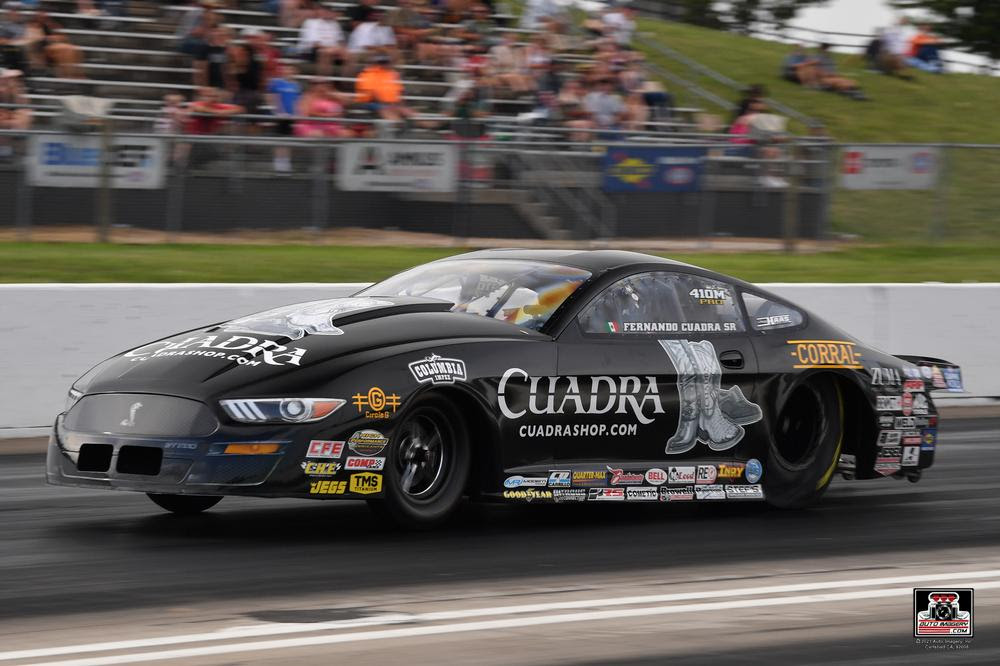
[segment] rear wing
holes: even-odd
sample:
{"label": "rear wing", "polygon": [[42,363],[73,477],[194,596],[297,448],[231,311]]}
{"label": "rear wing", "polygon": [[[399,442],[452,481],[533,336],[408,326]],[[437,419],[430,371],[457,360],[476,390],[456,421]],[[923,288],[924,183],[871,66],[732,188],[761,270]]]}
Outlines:
{"label": "rear wing", "polygon": [[[965,392],[961,372],[961,368],[957,365],[946,360],[930,357],[903,355],[899,355],[895,357],[918,366],[915,368],[904,368],[904,375],[910,379],[923,379],[927,391],[945,391],[955,393]],[[909,373],[913,373],[912,378]]]}

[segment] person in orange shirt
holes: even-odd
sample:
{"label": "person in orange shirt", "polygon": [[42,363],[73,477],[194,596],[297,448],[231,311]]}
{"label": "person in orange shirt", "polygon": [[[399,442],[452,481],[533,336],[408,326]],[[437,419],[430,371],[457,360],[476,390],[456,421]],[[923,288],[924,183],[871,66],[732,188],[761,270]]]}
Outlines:
{"label": "person in orange shirt", "polygon": [[360,72],[355,83],[356,101],[377,114],[381,119],[396,122],[410,118],[414,112],[403,103],[403,85],[388,55],[380,54],[372,58],[372,63]]}
{"label": "person in orange shirt", "polygon": [[925,71],[937,73],[943,73],[944,67],[940,56],[939,47],[941,40],[932,33],[929,25],[923,23],[915,35],[910,39],[910,50],[907,64]]}

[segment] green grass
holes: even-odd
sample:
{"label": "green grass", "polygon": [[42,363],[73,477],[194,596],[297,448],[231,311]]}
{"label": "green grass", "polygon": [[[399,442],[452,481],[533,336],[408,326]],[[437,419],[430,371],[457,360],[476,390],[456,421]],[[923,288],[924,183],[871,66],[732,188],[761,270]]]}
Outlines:
{"label": "green grass", "polygon": [[[779,75],[781,63],[790,46],[690,25],[643,18],[638,29],[654,39],[741,83],[763,83],[769,88],[770,96],[824,123],[833,137],[843,141],[1000,143],[1000,124],[994,119],[1000,104],[1000,78],[968,74],[937,75],[913,71],[914,80],[910,81],[866,71],[861,55],[836,55],[839,71],[844,75],[857,80],[872,101],[858,102],[832,93],[808,89],[782,80]],[[694,75],[686,68],[651,51],[647,51],[652,61],[691,80]],[[695,83],[734,101],[738,94],[706,77],[694,77]],[[699,107],[705,102],[692,99]]]}
{"label": "green grass", "polygon": [[[435,248],[220,245],[103,245],[76,243],[0,243],[0,282],[362,282],[380,279],[403,269],[461,251]],[[980,247],[942,246],[929,251],[924,248],[858,248],[815,254],[790,255],[766,253],[668,255],[673,258],[755,282],[785,281],[789,282],[818,281],[841,282],[1000,281],[1000,264],[997,245]]]}

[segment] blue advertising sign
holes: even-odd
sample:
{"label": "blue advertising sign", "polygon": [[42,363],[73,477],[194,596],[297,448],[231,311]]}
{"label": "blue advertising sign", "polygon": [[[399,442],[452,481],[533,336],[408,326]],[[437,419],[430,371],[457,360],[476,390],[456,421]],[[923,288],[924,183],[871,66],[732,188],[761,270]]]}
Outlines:
{"label": "blue advertising sign", "polygon": [[607,192],[692,192],[700,190],[705,158],[707,153],[707,148],[677,147],[615,147],[606,151],[603,168],[603,189]]}

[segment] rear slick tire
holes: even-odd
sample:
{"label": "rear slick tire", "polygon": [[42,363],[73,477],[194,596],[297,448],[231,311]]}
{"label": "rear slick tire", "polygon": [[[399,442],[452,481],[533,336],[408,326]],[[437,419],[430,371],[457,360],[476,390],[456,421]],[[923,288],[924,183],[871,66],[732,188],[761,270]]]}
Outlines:
{"label": "rear slick tire", "polygon": [[180,515],[195,515],[213,507],[222,500],[222,496],[207,496],[147,493],[148,497],[156,504],[167,511]]}
{"label": "rear slick tire", "polygon": [[843,401],[839,386],[833,378],[820,376],[807,381],[795,388],[780,413],[772,433],[763,483],[767,503],[779,508],[803,508],[816,503],[827,489],[837,467],[842,446],[844,415]]}
{"label": "rear slick tire", "polygon": [[416,530],[428,529],[444,523],[460,505],[468,482],[471,459],[466,425],[461,415],[448,400],[439,395],[430,394],[416,401],[397,428],[386,460],[384,476],[384,498],[368,501],[375,514],[388,518],[401,527]]}

